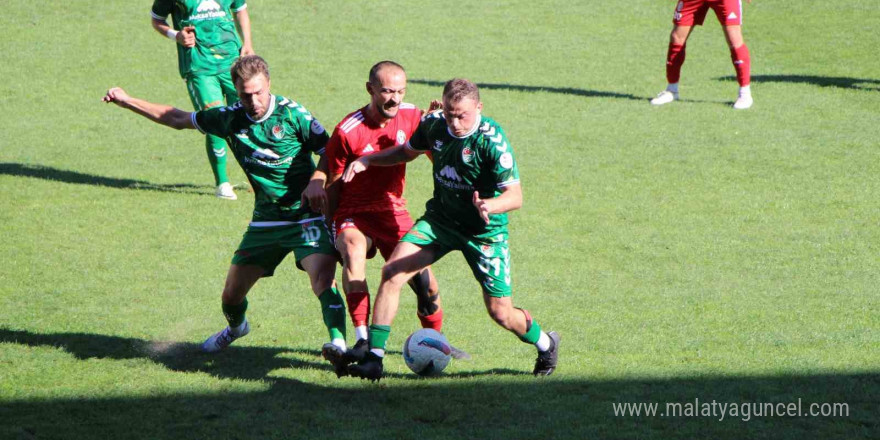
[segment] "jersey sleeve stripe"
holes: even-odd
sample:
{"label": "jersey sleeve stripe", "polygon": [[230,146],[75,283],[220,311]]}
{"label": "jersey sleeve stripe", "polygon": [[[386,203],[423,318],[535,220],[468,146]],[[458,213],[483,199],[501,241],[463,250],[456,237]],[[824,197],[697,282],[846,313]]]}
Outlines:
{"label": "jersey sleeve stripe", "polygon": [[348,119],[341,124],[340,128],[343,132],[347,133],[362,122],[364,118],[361,112],[357,112]]}
{"label": "jersey sleeve stripe", "polygon": [[404,102],[399,105],[400,110],[401,109],[414,109],[417,107],[413,104]]}
{"label": "jersey sleeve stripe", "polygon": [[247,4],[245,4],[240,7],[236,9],[234,9],[234,12],[239,12],[247,8]]}
{"label": "jersey sleeve stripe", "polygon": [[193,125],[195,128],[203,134],[207,134],[199,125],[196,118],[197,112],[192,112],[190,117]]}
{"label": "jersey sleeve stripe", "polygon": [[421,153],[423,153],[423,151],[419,150],[417,150],[413,147],[412,146],[409,140],[404,144],[404,146],[405,148],[411,150],[411,151],[415,151]]}
{"label": "jersey sleeve stripe", "polygon": [[151,10],[151,17],[156,20],[161,21],[166,21],[166,17],[164,16],[160,16]]}
{"label": "jersey sleeve stripe", "polygon": [[496,184],[498,188],[502,188],[521,183],[519,179],[513,179],[515,180],[510,180]]}

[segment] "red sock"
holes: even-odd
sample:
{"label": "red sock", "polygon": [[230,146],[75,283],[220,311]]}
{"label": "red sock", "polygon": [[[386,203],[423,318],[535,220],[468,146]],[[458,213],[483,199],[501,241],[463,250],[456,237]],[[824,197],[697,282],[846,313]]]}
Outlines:
{"label": "red sock", "polygon": [[745,44],[735,49],[730,49],[731,57],[736,73],[738,84],[742,87],[748,86],[750,83],[750,55],[747,46]]}
{"label": "red sock", "polygon": [[352,322],[355,327],[362,326],[366,326],[369,319],[370,309],[370,298],[368,292],[352,292],[345,295],[346,296],[349,312]]}
{"label": "red sock", "polygon": [[443,312],[442,308],[438,308],[433,314],[425,316],[420,315],[422,314],[417,314],[423,328],[430,328],[435,330],[441,332],[442,325],[443,321]]}
{"label": "red sock", "polygon": [[686,54],[685,45],[679,45],[670,42],[668,48],[666,68],[666,72],[667,82],[670,84],[675,84],[679,82],[682,65],[684,64]]}

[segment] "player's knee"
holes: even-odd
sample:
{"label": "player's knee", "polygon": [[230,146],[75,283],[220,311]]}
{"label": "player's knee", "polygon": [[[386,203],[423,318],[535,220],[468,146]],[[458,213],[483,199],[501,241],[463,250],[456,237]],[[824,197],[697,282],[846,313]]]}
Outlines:
{"label": "player's knee", "polygon": [[397,287],[402,287],[408,280],[403,268],[398,264],[392,261],[385,264],[382,269],[382,283],[389,283]]}
{"label": "player's knee", "polygon": [[487,305],[488,312],[490,316],[497,324],[506,329],[510,329],[512,324],[511,323],[511,316],[512,308],[499,304],[493,304],[495,303]]}
{"label": "player's knee", "polygon": [[225,286],[223,290],[221,299],[224,304],[238,304],[243,300],[247,293],[246,289],[244,287],[233,282],[227,281]]}

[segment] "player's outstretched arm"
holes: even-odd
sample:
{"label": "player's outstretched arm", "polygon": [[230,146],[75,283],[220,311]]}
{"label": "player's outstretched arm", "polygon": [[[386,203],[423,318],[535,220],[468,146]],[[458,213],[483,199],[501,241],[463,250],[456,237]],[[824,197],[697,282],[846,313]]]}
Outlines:
{"label": "player's outstretched arm", "polygon": [[106,103],[114,103],[120,107],[128,109],[153,121],[166,126],[177,129],[195,129],[191,117],[191,113],[166,105],[153,103],[129,96],[122,88],[115,87],[108,90],[102,101]]}
{"label": "player's outstretched arm", "polygon": [[254,55],[254,51],[252,45],[250,20],[248,11],[246,8],[235,12],[235,20],[238,27],[238,30],[242,40],[242,46],[240,52],[240,56]]}
{"label": "player's outstretched arm", "polygon": [[411,161],[423,152],[414,150],[403,145],[399,145],[394,147],[386,149],[374,154],[363,156],[352,162],[347,166],[342,176],[343,182],[349,182],[354,178],[356,174],[364,171],[370,166],[390,166],[405,162]]}
{"label": "player's outstretched arm", "polygon": [[487,199],[481,199],[478,192],[474,191],[472,202],[483,220],[488,224],[490,214],[499,214],[512,211],[518,209],[522,206],[522,194],[521,185],[517,183],[503,187],[499,196]]}

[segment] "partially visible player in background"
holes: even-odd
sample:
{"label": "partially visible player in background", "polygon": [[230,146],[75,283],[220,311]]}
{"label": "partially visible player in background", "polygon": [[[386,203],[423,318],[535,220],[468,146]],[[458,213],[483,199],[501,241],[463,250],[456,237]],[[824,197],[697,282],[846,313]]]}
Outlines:
{"label": "partially visible player in background", "polygon": [[[360,361],[368,350],[368,327],[370,308],[370,298],[366,274],[366,260],[374,257],[377,251],[387,260],[400,239],[413,225],[403,197],[406,167],[404,163],[389,167],[369,169],[344,185],[340,178],[347,165],[360,157],[405,144],[419,125],[422,113],[415,105],[403,102],[406,92],[406,73],[402,66],[392,61],[381,61],[371,68],[366,86],[370,99],[369,104],[347,115],[336,127],[325,150],[329,169],[327,184],[328,205],[324,215],[332,222],[336,248],[340,251],[343,261],[343,275],[342,282],[357,339],[355,345],[346,352],[344,360],[348,363]],[[408,281],[416,295],[418,303],[417,315],[423,328],[442,329],[443,311],[440,304],[437,282],[429,268],[425,268]],[[343,355],[330,348],[323,355],[330,359]],[[455,357],[470,357],[456,348]]]}
{"label": "partially visible player in background", "polygon": [[364,156],[350,163],[343,174],[343,181],[349,182],[372,166],[389,166],[406,161],[429,151],[433,154],[434,197],[427,202],[425,213],[401,240],[382,270],[382,280],[377,293],[369,340],[370,351],[361,362],[348,368],[351,375],[372,380],[379,380],[383,374],[383,359],[393,320],[397,312],[402,285],[414,275],[452,251],[461,251],[482,291],[482,299],[489,315],[495,322],[527,343],[535,345],[539,353],[533,371],[534,375],[550,375],[556,370],[560,337],[556,332],[545,333],[528,311],[513,306],[511,264],[508,240],[508,213],[522,206],[522,191],[513,151],[501,126],[493,120],[481,114],[482,106],[477,86],[468,80],[454,79],[446,83],[443,92],[443,111],[427,115],[406,145],[393,147],[379,153]]}
{"label": "partially visible player in background", "polygon": [[709,8],[714,11],[724,31],[739,86],[738,97],[733,105],[734,109],[749,109],[753,103],[750,87],[750,55],[742,35],[742,7],[741,0],[679,0],[673,18],[673,27],[670,37],[666,65],[667,88],[650,102],[654,105],[664,105],[679,99],[679,83],[681,70],[686,54],[686,43],[694,25],[702,25]]}
{"label": "partially visible player in background", "polygon": [[322,193],[326,178],[323,172],[318,171],[309,153],[322,154],[329,137],[319,122],[301,105],[286,98],[270,94],[269,66],[257,55],[241,57],[232,67],[231,76],[240,99],[237,104],[190,113],[170,106],[152,103],[131,97],[121,88],[110,88],[103,100],[130,110],[155,122],[177,129],[193,129],[230,139],[230,148],[244,171],[255,193],[254,211],[250,224],[233,256],[222,295],[222,309],[228,324],[226,328],[208,338],[201,347],[207,352],[220,351],[251,330],[245,315],[247,308],[246,294],[260,278],[272,276],[276,268],[290,252],[294,253],[297,266],[308,274],[313,292],[319,299],[324,320],[331,339],[325,346],[332,345],[345,352],[345,327],[346,315],[344,301],[335,286],[336,253],[322,217],[310,208],[316,201],[310,200],[306,203],[306,188],[314,195]]}
{"label": "partially visible player in background", "polygon": [[[151,12],[152,17],[151,24],[156,31],[176,42],[180,75],[185,79],[190,98],[197,111],[233,104],[238,100],[235,89],[229,74],[229,69],[238,57],[253,54],[250,23],[246,0],[154,0]],[[207,155],[214,175],[217,197],[229,200],[238,199],[227,176],[227,152],[225,140],[209,133],[205,142]],[[165,18],[171,14],[173,28],[168,25]]]}

